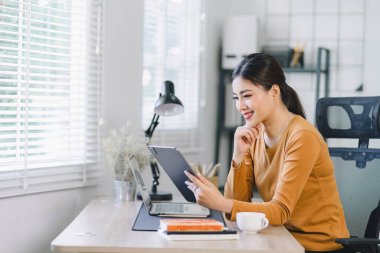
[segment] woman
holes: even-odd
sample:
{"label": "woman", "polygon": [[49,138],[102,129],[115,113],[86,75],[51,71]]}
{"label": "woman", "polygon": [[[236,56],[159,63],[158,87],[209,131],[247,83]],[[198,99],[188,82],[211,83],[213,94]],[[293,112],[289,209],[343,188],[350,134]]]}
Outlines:
{"label": "woman", "polygon": [[[271,225],[284,225],[303,246],[308,251],[324,251],[339,252],[341,246],[335,243],[335,239],[349,237],[343,210],[337,189],[334,173],[334,168],[325,142],[313,125],[306,121],[303,108],[295,91],[286,83],[284,74],[280,66],[272,56],[260,53],[248,55],[237,67],[232,74],[233,98],[236,102],[236,107],[245,119],[245,125],[237,128],[234,137],[234,147],[231,168],[226,182],[224,196],[213,185],[200,175],[196,177],[186,173],[192,182],[188,182],[188,188],[193,191],[199,204],[207,207],[225,212],[228,219],[235,220],[236,212],[260,212],[265,213]],[[264,201],[260,203],[251,202],[253,195],[253,186],[257,189]]]}

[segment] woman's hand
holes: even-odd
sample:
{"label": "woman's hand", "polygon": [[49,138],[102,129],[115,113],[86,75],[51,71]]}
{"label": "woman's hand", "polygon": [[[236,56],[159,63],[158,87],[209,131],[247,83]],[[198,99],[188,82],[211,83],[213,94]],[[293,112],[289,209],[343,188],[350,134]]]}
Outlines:
{"label": "woman's hand", "polygon": [[193,192],[196,198],[198,204],[206,207],[212,209],[221,211],[227,213],[231,213],[233,203],[232,199],[228,199],[223,196],[214,184],[209,181],[203,176],[199,172],[196,177],[186,171],[185,172],[186,176],[192,181],[185,181],[185,183],[189,189]]}
{"label": "woman's hand", "polygon": [[249,150],[252,144],[253,144],[257,137],[259,133],[259,126],[251,126],[247,123],[243,126],[241,126],[236,129],[234,137],[234,142],[233,161],[237,164],[241,163],[244,159],[245,155]]}

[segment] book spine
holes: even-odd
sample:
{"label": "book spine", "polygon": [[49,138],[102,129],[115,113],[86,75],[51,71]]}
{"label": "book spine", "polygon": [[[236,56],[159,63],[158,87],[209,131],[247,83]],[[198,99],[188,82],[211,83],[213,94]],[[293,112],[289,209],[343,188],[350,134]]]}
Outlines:
{"label": "book spine", "polygon": [[210,240],[235,240],[239,238],[239,235],[237,234],[207,234],[209,235],[201,234],[173,234],[169,235],[166,235],[166,237],[170,240],[186,241],[191,240],[199,240],[203,241]]}
{"label": "book spine", "polygon": [[222,231],[166,231],[165,233],[169,235],[214,235],[233,234],[237,234],[237,232],[235,231],[224,230]]}
{"label": "book spine", "polygon": [[224,226],[220,225],[167,225],[166,228],[167,231],[199,231],[222,231],[224,228]]}

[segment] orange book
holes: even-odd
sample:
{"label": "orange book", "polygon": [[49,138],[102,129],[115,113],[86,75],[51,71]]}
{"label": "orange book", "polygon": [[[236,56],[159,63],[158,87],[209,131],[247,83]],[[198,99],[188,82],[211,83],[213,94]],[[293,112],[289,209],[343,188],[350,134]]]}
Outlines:
{"label": "orange book", "polygon": [[164,231],[170,232],[187,231],[221,231],[225,229],[224,224],[216,220],[212,219],[160,219],[160,228]]}

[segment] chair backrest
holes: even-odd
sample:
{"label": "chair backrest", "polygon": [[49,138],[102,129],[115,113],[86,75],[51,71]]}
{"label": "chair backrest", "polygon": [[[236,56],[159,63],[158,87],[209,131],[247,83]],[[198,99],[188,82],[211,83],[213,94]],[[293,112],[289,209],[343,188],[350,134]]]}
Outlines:
{"label": "chair backrest", "polygon": [[371,213],[367,224],[367,225],[364,236],[366,238],[370,238],[379,239],[380,225],[380,199],[378,205]]}
{"label": "chair backrest", "polygon": [[375,159],[380,159],[380,149],[372,149],[368,148],[369,144],[369,139],[380,139],[380,96],[376,97],[329,97],[319,99],[316,110],[316,121],[318,129],[325,138],[335,138],[358,139],[359,143],[357,148],[329,148],[330,155],[340,157],[345,160],[355,160],[357,168],[363,168],[366,166],[366,162]]}

